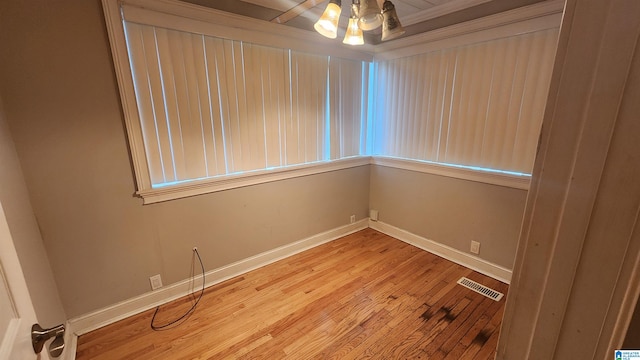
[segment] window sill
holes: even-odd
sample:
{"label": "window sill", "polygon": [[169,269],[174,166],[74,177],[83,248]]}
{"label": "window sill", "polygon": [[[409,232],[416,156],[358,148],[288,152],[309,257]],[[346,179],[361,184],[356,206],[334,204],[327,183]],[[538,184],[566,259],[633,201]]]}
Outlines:
{"label": "window sill", "polygon": [[148,190],[137,191],[137,195],[143,199],[143,204],[150,204],[188,197],[236,188],[310,175],[356,167],[370,164],[371,161],[369,156],[357,156],[349,158],[298,165],[282,168],[251,171],[240,174],[207,179],[190,181],[182,183],[158,187]]}
{"label": "window sill", "polygon": [[524,190],[529,190],[531,176],[527,174],[519,174],[496,171],[476,169],[432,162],[399,158],[379,156],[373,156],[371,159],[371,164],[437,175],[478,182]]}
{"label": "window sill", "polygon": [[371,164],[442,176],[525,190],[529,189],[531,176],[524,174],[519,175],[501,172],[486,171],[416,160],[378,156],[357,156],[348,158],[330,161],[326,161],[275,169],[259,170],[241,174],[201,180],[192,181],[136,192],[143,200],[143,204],[150,204],[237,188],[310,175],[362,166]]}

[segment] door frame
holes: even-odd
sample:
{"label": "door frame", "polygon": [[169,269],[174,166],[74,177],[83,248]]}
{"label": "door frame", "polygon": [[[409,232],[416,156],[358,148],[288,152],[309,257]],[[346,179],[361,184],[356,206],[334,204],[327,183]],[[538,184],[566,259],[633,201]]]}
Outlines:
{"label": "door frame", "polygon": [[[640,130],[633,122],[640,110],[640,105],[634,104],[640,92],[640,3],[636,0],[568,0],[565,8],[540,142],[530,189],[498,346],[497,359],[558,358],[608,358],[621,346],[640,291],[640,236],[638,216],[640,197],[640,161],[632,162],[634,154],[640,154]],[[610,199],[620,199],[620,205],[612,204]]]}

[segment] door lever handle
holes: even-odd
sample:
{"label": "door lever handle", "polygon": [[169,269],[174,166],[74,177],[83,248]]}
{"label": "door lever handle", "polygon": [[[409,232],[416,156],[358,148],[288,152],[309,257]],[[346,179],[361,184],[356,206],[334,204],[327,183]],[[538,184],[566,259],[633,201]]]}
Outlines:
{"label": "door lever handle", "polygon": [[34,353],[39,354],[42,350],[46,341],[53,337],[55,338],[49,346],[49,352],[52,357],[59,357],[64,349],[64,338],[65,328],[63,324],[48,329],[44,329],[38,324],[34,324],[32,327],[31,336]]}

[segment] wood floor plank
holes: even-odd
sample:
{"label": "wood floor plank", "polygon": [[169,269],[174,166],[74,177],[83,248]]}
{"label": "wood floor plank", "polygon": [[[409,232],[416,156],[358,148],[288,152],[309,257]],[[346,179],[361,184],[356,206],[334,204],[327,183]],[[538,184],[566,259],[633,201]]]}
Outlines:
{"label": "wood floor plank", "polygon": [[[162,331],[154,331],[149,327],[154,310],[150,310],[81,336],[78,340],[77,359],[244,359],[490,359],[494,358],[505,299],[496,302],[455,283],[462,275],[506,294],[509,286],[371,229],[366,229],[207,288],[194,313],[183,321]],[[165,324],[178,317],[193,305],[196,297],[188,296],[162,306],[156,317],[156,324]]]}

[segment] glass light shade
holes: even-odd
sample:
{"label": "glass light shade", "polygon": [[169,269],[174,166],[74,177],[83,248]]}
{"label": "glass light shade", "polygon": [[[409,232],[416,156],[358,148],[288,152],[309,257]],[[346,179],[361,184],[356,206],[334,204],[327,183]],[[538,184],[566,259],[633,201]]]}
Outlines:
{"label": "glass light shade", "polygon": [[385,0],[383,7],[383,15],[382,34],[381,41],[385,41],[393,39],[398,37],[404,34],[405,30],[401,25],[393,4],[389,0]]}
{"label": "glass light shade", "polygon": [[327,6],[324,12],[318,21],[314,25],[314,29],[319,33],[324,36],[328,38],[335,39],[337,35],[338,24],[341,11],[340,1],[334,1],[332,0]]}
{"label": "glass light shade", "polygon": [[375,29],[382,25],[383,16],[376,0],[361,0],[360,4],[358,25],[362,30],[367,31]]}
{"label": "glass light shade", "polygon": [[363,45],[364,43],[363,35],[362,31],[358,26],[358,19],[354,17],[349,19],[349,23],[346,32],[343,42],[344,44],[355,45]]}

